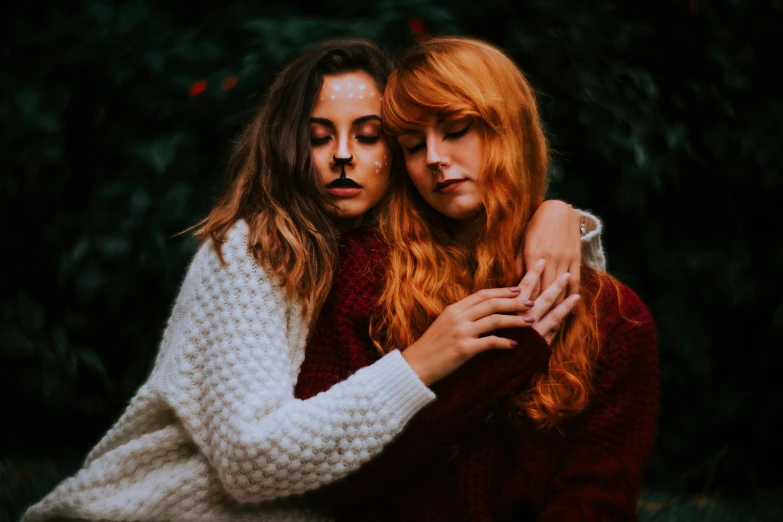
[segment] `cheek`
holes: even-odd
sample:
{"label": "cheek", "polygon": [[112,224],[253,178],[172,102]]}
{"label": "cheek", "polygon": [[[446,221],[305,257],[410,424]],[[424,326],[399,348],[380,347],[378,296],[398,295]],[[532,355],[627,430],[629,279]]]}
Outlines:
{"label": "cheek", "polygon": [[320,147],[311,151],[311,157],[319,178],[322,182],[326,182],[331,179],[330,158],[329,154],[325,147]]}
{"label": "cheek", "polygon": [[432,176],[424,161],[421,161],[416,158],[406,158],[406,169],[411,180],[419,192],[426,192],[425,187],[432,182]]}

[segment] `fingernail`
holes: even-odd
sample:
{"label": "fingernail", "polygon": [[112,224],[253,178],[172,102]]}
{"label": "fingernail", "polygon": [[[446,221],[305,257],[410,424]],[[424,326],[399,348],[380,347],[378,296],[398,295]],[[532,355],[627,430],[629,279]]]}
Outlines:
{"label": "fingernail", "polygon": [[521,289],[520,287],[510,287],[508,288],[511,292],[516,293],[518,293],[522,290]]}
{"label": "fingernail", "polygon": [[542,258],[537,261],[537,267],[541,268],[542,267],[545,265],[545,260],[546,259]]}
{"label": "fingernail", "polygon": [[514,340],[510,340],[511,347],[516,347],[518,346],[518,342]]}
{"label": "fingernail", "polygon": [[566,272],[561,277],[561,278],[563,281],[567,281],[570,277],[570,273]]}
{"label": "fingernail", "polygon": [[532,308],[535,304],[535,302],[531,300],[527,299],[529,300],[524,300],[523,303],[525,306],[530,307]]}
{"label": "fingernail", "polygon": [[525,317],[524,320],[526,323],[531,324],[535,322],[535,318],[531,317]]}

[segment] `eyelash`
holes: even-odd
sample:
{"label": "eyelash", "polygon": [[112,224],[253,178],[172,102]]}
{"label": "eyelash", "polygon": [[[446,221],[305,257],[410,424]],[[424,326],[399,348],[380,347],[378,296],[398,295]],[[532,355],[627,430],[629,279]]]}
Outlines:
{"label": "eyelash", "polygon": [[[472,120],[471,122],[462,129],[458,131],[446,134],[445,133],[444,139],[457,139],[465,135],[473,124]],[[405,148],[406,154],[414,154],[420,150],[424,149],[425,143],[423,142],[411,147]]]}
{"label": "eyelash", "polygon": [[[358,135],[354,137],[361,143],[370,145],[375,144],[379,140],[379,136],[370,136]],[[326,136],[321,138],[311,138],[311,144],[314,146],[318,146],[323,145],[329,142],[333,138],[330,136]]]}

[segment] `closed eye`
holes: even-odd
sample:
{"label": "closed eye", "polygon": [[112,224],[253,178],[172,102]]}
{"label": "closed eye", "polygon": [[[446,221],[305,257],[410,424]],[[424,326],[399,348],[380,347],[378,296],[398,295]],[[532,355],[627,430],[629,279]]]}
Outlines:
{"label": "closed eye", "polygon": [[326,136],[324,137],[318,138],[312,137],[311,140],[311,145],[314,146],[318,146],[323,145],[327,143],[331,140],[331,136]]}
{"label": "closed eye", "polygon": [[360,143],[367,144],[374,144],[379,140],[379,136],[375,136],[357,135],[356,138]]}
{"label": "closed eye", "polygon": [[409,155],[415,154],[417,152],[424,149],[425,143],[423,142],[420,143],[415,145],[411,147],[404,147],[405,152]]}
{"label": "closed eye", "polygon": [[457,139],[465,135],[473,124],[473,121],[472,121],[466,125],[463,129],[450,133],[445,134],[444,139]]}

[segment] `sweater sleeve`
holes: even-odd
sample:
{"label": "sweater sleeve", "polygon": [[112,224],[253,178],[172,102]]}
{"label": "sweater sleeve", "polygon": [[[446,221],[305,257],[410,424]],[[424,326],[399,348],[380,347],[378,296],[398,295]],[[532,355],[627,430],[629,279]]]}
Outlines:
{"label": "sweater sleeve", "polygon": [[478,355],[452,374],[432,387],[438,398],[414,418],[397,438],[377,457],[356,472],[318,491],[316,497],[322,506],[334,509],[348,508],[382,491],[387,491],[403,480],[430,466],[440,455],[438,449],[456,443],[470,425],[485,418],[491,406],[527,384],[532,376],[547,364],[551,349],[544,339],[530,328],[497,331],[496,334],[516,340],[519,346],[512,350],[495,350]]}
{"label": "sweater sleeve", "polygon": [[581,215],[585,222],[585,234],[581,237],[582,245],[582,260],[584,265],[592,268],[598,271],[606,271],[606,262],[605,253],[602,244],[602,222],[598,217],[586,211],[582,210],[576,209]]}
{"label": "sweater sleeve", "polygon": [[307,325],[294,306],[286,301],[283,289],[255,262],[247,247],[247,225],[242,221],[233,228],[222,247],[223,263],[209,242],[199,250],[179,294],[189,297],[186,304],[178,303],[176,321],[170,321],[161,351],[160,369],[156,367],[162,394],[209,462],[226,491],[239,502],[256,502],[304,492],[341,478],[377,454],[434,395],[419,379],[396,350],[325,392],[304,401],[294,399],[294,385],[303,356]]}
{"label": "sweater sleeve", "polygon": [[603,356],[599,360],[601,368],[596,385],[596,399],[592,406],[577,418],[572,428],[567,430],[568,448],[555,475],[548,484],[547,501],[537,520],[541,522],[552,522],[566,520],[601,521],[636,521],[636,495],[645,466],[654,445],[658,399],[658,373],[656,335],[649,313],[639,298],[624,286],[621,292],[624,310],[617,320],[618,326],[609,334]]}

